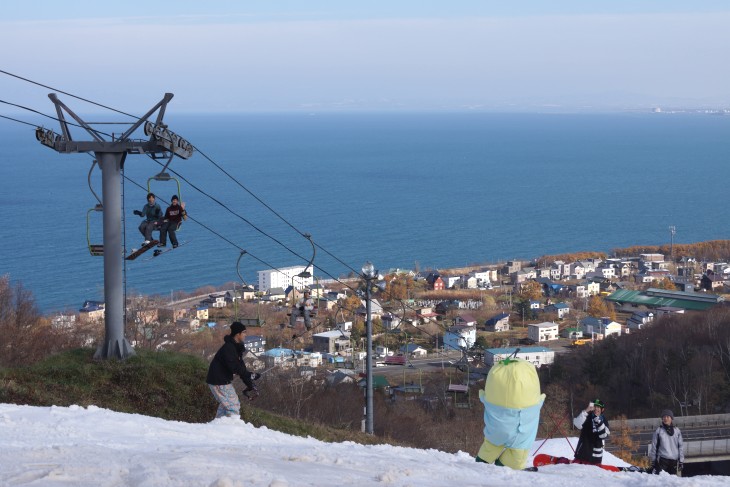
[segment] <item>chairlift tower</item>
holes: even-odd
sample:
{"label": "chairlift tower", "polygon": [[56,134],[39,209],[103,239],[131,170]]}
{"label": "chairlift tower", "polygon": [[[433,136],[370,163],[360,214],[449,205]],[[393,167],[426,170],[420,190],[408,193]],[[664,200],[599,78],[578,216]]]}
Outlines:
{"label": "chairlift tower", "polygon": [[[49,97],[55,106],[60,126],[61,134],[40,127],[35,131],[38,141],[60,153],[93,153],[99,164],[102,174],[103,233],[105,324],[105,341],[97,350],[94,357],[100,359],[124,359],[135,354],[133,348],[124,336],[124,287],[123,266],[124,250],[122,242],[121,171],[128,154],[148,154],[152,156],[169,153],[169,159],[176,155],[187,160],[194,151],[190,143],[167,129],[162,120],[167,105],[174,95],[169,93],[126,131],[118,136],[112,135],[110,140],[105,140],[99,132],[95,130],[58,99],[54,92]],[[93,139],[89,141],[77,141],[72,138],[65,113],[74,119]],[[134,140],[129,137],[143,124],[148,140]],[[147,120],[158,110],[155,123]]]}

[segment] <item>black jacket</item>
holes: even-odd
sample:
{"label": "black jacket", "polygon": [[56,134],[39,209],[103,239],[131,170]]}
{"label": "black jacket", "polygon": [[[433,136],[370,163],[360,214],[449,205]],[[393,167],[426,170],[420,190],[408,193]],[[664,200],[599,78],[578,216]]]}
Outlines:
{"label": "black jacket", "polygon": [[223,385],[232,383],[234,374],[239,375],[244,383],[249,388],[253,388],[250,371],[248,372],[243,359],[243,354],[245,350],[243,343],[235,343],[231,335],[224,336],[224,344],[216,353],[209,367],[206,382],[211,385]]}
{"label": "black jacket", "polygon": [[604,440],[610,435],[608,419],[607,421],[603,415],[597,417],[593,412],[587,413],[583,412],[573,421],[576,426],[583,420],[581,424],[581,432],[575,453],[575,458],[585,462],[597,464],[601,464],[604,447]]}

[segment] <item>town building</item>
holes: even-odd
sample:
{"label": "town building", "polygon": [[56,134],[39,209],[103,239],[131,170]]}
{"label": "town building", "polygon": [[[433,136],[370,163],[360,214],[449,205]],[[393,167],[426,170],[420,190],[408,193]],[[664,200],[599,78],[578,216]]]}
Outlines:
{"label": "town building", "polygon": [[310,286],[314,283],[313,277],[299,277],[299,274],[307,269],[303,266],[293,266],[279,269],[269,269],[258,272],[258,285],[259,291],[265,293],[274,288],[281,288],[285,289],[291,286],[297,289],[303,289]]}
{"label": "town building", "polygon": [[334,330],[315,334],[312,336],[313,344],[313,351],[319,352],[325,354],[332,354],[350,348],[350,333],[339,330]]}
{"label": "town building", "polygon": [[531,324],[527,325],[527,338],[537,343],[545,341],[556,340],[559,338],[559,324],[552,322],[545,322],[537,324]]}
{"label": "town building", "polygon": [[486,349],[484,361],[486,366],[492,366],[500,361],[513,356],[517,358],[525,360],[532,363],[537,367],[544,365],[549,365],[554,362],[555,352],[545,347],[524,347],[518,349],[514,347],[509,347],[505,348],[498,348]]}
{"label": "town building", "polygon": [[445,334],[443,342],[445,349],[459,350],[463,348],[471,348],[474,344],[476,340],[476,327],[464,325],[457,325],[449,328]]}
{"label": "town building", "polygon": [[485,331],[498,332],[509,331],[510,327],[509,321],[510,315],[509,313],[502,312],[486,320],[485,325]]}

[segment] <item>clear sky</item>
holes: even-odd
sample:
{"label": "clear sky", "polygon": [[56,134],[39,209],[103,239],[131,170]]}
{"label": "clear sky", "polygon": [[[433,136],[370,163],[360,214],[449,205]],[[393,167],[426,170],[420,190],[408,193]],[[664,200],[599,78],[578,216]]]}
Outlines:
{"label": "clear sky", "polygon": [[[138,112],[154,104],[167,91],[175,93],[175,110],[183,112],[219,111],[238,112],[281,110],[312,111],[345,110],[609,110],[657,106],[718,107],[730,106],[730,67],[727,62],[730,41],[730,1],[619,0],[605,1],[576,0],[472,1],[391,0],[362,2],[313,0],[261,1],[137,1],[114,2],[37,0],[4,2],[0,23],[1,69],[119,108]],[[0,74],[0,99],[48,110],[47,91]],[[15,112],[0,104],[0,115]]]}

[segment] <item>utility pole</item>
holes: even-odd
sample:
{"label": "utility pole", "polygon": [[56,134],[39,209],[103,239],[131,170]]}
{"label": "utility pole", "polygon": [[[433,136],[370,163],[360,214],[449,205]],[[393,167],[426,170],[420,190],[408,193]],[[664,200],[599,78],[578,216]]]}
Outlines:
{"label": "utility pole", "polygon": [[[105,326],[105,341],[97,350],[94,357],[100,359],[116,358],[121,360],[134,355],[134,350],[124,336],[125,322],[124,284],[123,267],[124,249],[122,244],[121,171],[128,154],[149,154],[155,158],[170,157],[163,170],[165,170],[175,155],[187,160],[193,153],[192,145],[169,130],[162,122],[166,107],[174,94],[169,93],[125,132],[118,136],[112,135],[110,140],[105,140],[100,133],[85,122],[62,102],[58,98],[54,92],[49,97],[54,104],[60,125],[61,134],[39,127],[35,130],[38,141],[60,153],[93,153],[102,171],[103,241],[104,275]],[[77,141],[72,138],[64,111],[92,137],[92,141]],[[149,140],[131,139],[131,135],[144,124],[144,134],[149,136]],[[152,123],[147,120],[159,109],[156,122]]]}
{"label": "utility pole", "polygon": [[676,234],[676,227],[672,224],[669,228],[671,240],[670,247],[670,255],[672,263],[674,263],[673,243],[675,234]]}

